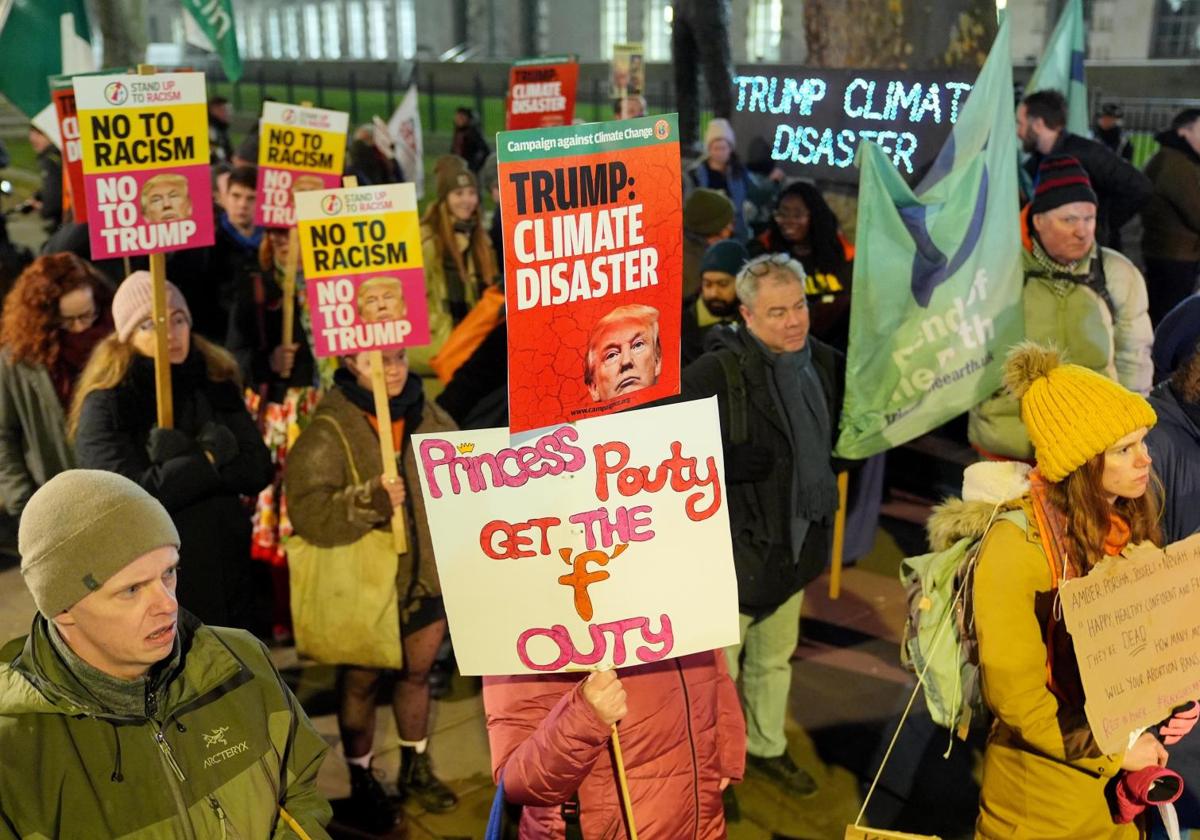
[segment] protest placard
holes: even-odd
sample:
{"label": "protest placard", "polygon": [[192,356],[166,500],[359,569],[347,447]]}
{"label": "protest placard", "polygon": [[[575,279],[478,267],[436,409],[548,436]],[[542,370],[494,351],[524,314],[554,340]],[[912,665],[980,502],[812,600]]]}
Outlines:
{"label": "protest placard", "polygon": [[414,183],[418,200],[424,195],[424,149],[418,89],[415,83],[410,85],[396,110],[388,121],[389,134],[393,137],[396,159],[407,181]]}
{"label": "protest placard", "polygon": [[414,185],[394,184],[297,193],[295,198],[307,295],[311,314],[315,356],[322,357],[398,348],[428,343],[429,334],[422,255]]}
{"label": "protest placard", "polygon": [[268,101],[264,101],[259,130],[260,135],[257,180],[256,225],[271,227],[291,227],[295,225],[294,192],[339,188],[343,171],[349,114],[341,112]]}
{"label": "protest placard", "polygon": [[514,130],[569,125],[573,121],[578,77],[578,64],[565,55],[519,61],[511,67],[506,108],[506,130]]}
{"label": "protest placard", "polygon": [[213,211],[204,74],[195,72],[143,75],[79,75],[73,79],[82,145],[84,184],[92,259],[106,259],[213,245]]}
{"label": "protest placard", "polygon": [[507,428],[414,436],[425,506],[460,672],[471,675],[541,673],[603,666],[629,666],[726,646],[738,640],[737,590],[724,489],[722,450],[715,398],[582,421],[511,439]]}
{"label": "protest placard", "polygon": [[1100,749],[1109,754],[1125,752],[1130,734],[1170,717],[1172,709],[1200,697],[1200,534],[1160,549],[1147,543],[1122,556],[1106,559],[1084,577],[1063,583],[1060,596],[1066,626],[1071,635],[1086,698],[1085,709],[1089,725]]}
{"label": "protest placard", "polygon": [[82,146],[73,84],[70,77],[53,77],[51,81],[51,94],[59,129],[63,167],[62,190],[64,211],[71,208],[75,222],[84,223],[88,222],[82,164]]}
{"label": "protest placard", "polygon": [[645,69],[643,43],[619,43],[613,45],[613,55],[611,63],[611,95],[615,98],[642,95],[645,90]]}
{"label": "protest placard", "polygon": [[682,289],[681,175],[676,116],[664,116],[498,134],[499,187],[504,241],[509,361],[510,426],[514,432],[614,412],[679,392],[679,349]]}
{"label": "protest placard", "polygon": [[735,76],[733,124],[742,158],[753,160],[768,156],[772,164],[790,175],[807,179],[853,184],[859,173],[853,166],[859,142],[867,139],[882,147],[894,167],[911,183],[920,177],[932,162],[957,119],[973,84],[968,74],[930,71],[809,68],[763,64],[756,74]]}

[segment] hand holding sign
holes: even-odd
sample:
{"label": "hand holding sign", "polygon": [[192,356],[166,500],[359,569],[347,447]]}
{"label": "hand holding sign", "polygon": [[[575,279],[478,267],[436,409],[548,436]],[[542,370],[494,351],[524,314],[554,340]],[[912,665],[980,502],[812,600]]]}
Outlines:
{"label": "hand holding sign", "polygon": [[583,696],[598,719],[606,726],[612,726],[628,714],[627,696],[615,670],[594,671],[585,679],[582,689]]}

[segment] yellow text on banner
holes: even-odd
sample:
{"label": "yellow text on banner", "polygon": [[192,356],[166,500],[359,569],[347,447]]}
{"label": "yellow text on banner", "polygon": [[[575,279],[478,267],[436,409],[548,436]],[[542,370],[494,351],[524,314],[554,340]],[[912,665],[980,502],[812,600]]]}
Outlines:
{"label": "yellow text on banner", "polygon": [[152,107],[141,109],[115,109],[79,110],[79,125],[83,151],[83,170],[85,174],[104,174],[205,164],[209,162],[206,105],[198,104]]}
{"label": "yellow text on banner", "polygon": [[340,174],[343,169],[345,149],[345,133],[327,132],[282,125],[264,124],[258,162],[262,166],[325,173]]}
{"label": "yellow text on banner", "polygon": [[302,248],[304,275],[310,278],[417,267],[422,266],[419,221],[415,212],[390,212],[374,215],[339,216],[318,220],[300,219],[299,226]]}

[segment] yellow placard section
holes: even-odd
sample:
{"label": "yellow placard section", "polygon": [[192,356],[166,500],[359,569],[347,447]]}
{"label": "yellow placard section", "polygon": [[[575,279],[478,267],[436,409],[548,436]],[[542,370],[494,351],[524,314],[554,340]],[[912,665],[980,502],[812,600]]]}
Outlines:
{"label": "yellow placard section", "polygon": [[317,220],[298,220],[304,276],[314,278],[407,268],[422,267],[419,220],[415,210],[367,215],[338,216]]}
{"label": "yellow placard section", "polygon": [[340,174],[343,170],[345,151],[345,132],[329,132],[291,126],[264,123],[261,128],[258,165],[283,169],[302,170],[320,173]]}
{"label": "yellow placard section", "polygon": [[83,154],[83,170],[85,174],[104,174],[166,168],[209,163],[206,104],[199,103],[136,109],[115,109],[79,110],[78,115]]}

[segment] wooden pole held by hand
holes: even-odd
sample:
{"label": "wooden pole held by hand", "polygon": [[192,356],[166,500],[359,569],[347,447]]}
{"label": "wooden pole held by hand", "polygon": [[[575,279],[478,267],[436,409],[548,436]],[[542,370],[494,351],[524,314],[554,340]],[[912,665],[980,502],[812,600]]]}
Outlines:
{"label": "wooden pole held by hand", "polygon": [[[371,373],[380,443],[384,482],[390,482],[398,478],[398,473],[395,447],[392,434],[392,421],[386,383],[382,350],[368,351],[371,369]],[[408,546],[404,518],[404,507],[393,509],[392,525],[395,548],[398,554],[407,554]]]}
{"label": "wooden pole held by hand", "polygon": [[614,761],[617,771],[621,797],[629,832],[629,840],[638,840],[638,836],[633,812],[631,799],[628,787],[628,783],[621,749],[617,725],[613,723],[611,727],[611,735],[614,757]]}
{"label": "wooden pole held by hand", "polygon": [[291,345],[294,341],[294,319],[296,276],[299,257],[299,244],[298,227],[294,226],[288,230],[288,251],[285,260],[282,290],[282,344]]}
{"label": "wooden pole held by hand", "polygon": [[834,524],[831,567],[829,589],[829,596],[831,600],[839,599],[840,594],[841,579],[843,564],[846,512],[848,501],[848,472],[844,470],[837,474],[838,508],[835,515]]}

